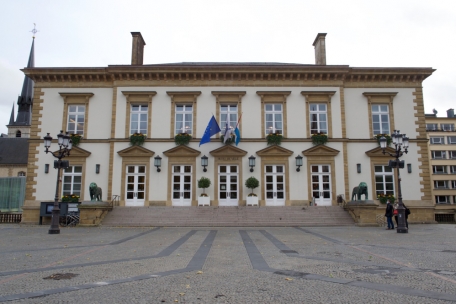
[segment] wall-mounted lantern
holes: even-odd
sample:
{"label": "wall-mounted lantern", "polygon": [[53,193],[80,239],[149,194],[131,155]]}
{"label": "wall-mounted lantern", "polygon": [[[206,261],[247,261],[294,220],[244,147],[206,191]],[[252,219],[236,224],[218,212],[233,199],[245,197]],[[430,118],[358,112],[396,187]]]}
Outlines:
{"label": "wall-mounted lantern", "polygon": [[203,168],[203,172],[207,172],[206,166],[207,168],[208,164],[208,157],[204,155],[204,156],[201,157],[201,165],[202,165],[204,169]]}
{"label": "wall-mounted lantern", "polygon": [[297,167],[296,171],[299,172],[300,172],[300,168],[303,164],[303,157],[299,155],[296,158],[295,156],[296,161],[296,165]]}
{"label": "wall-mounted lantern", "polygon": [[160,172],[161,171],[160,166],[161,168],[161,159],[162,159],[161,157],[157,155],[158,156],[154,157],[154,165],[157,169],[157,172]]}
{"label": "wall-mounted lantern", "polygon": [[254,172],[255,162],[256,159],[253,155],[249,157],[249,160],[250,172]]}

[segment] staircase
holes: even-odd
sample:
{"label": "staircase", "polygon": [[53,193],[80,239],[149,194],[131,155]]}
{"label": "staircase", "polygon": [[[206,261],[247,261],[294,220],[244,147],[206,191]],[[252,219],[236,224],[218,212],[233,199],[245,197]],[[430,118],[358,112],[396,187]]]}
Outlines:
{"label": "staircase", "polygon": [[333,226],[343,226],[354,225],[354,221],[348,213],[338,206],[319,207],[317,206],[295,207],[252,207],[247,207],[116,207],[106,215],[102,222],[102,226],[141,227],[163,226],[174,227],[298,227]]}

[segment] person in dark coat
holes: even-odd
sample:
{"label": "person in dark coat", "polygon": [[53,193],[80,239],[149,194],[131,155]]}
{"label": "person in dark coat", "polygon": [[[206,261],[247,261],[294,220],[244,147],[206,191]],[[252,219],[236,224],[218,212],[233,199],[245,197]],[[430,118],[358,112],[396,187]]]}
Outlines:
{"label": "person in dark coat", "polygon": [[386,230],[394,229],[394,225],[392,219],[393,215],[393,211],[394,209],[392,205],[388,199],[385,214],[385,216],[387,219],[388,228]]}
{"label": "person in dark coat", "polygon": [[410,213],[410,211],[405,205],[404,203],[403,206],[405,210],[405,219],[406,227],[408,230],[408,217]]}

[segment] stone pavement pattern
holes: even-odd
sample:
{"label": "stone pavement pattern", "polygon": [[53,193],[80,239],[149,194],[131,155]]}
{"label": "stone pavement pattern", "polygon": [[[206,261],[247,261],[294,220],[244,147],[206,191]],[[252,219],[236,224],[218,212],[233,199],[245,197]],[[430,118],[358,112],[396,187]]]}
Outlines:
{"label": "stone pavement pattern", "polygon": [[[456,301],[456,228],[452,225],[411,225],[409,234],[401,234],[376,227],[287,227],[166,228],[62,228],[60,235],[47,235],[48,227],[39,226],[0,225],[0,302],[15,303],[400,303],[448,303]],[[74,274],[59,280],[52,279],[57,274]]]}

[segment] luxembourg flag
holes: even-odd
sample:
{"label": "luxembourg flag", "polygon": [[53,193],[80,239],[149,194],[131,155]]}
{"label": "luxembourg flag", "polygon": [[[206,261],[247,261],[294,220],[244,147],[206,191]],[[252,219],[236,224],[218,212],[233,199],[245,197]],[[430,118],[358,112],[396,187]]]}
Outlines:
{"label": "luxembourg flag", "polygon": [[238,128],[240,120],[242,116],[242,112],[238,120],[236,127],[234,131],[235,135],[236,139],[235,137],[235,142],[236,146],[238,146],[238,142],[239,143],[241,139],[240,132],[239,128]]}

